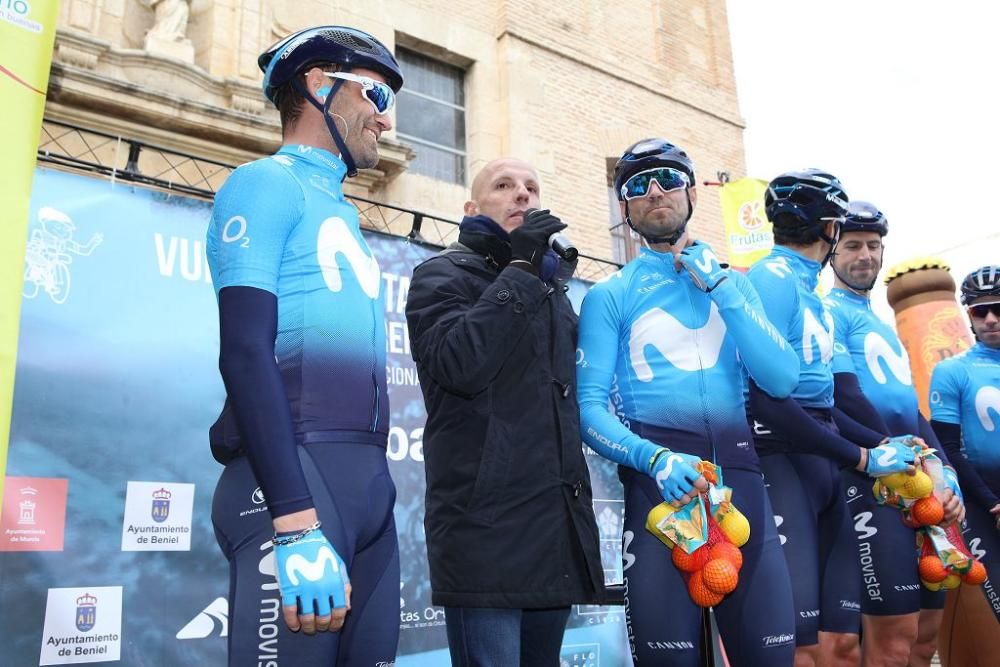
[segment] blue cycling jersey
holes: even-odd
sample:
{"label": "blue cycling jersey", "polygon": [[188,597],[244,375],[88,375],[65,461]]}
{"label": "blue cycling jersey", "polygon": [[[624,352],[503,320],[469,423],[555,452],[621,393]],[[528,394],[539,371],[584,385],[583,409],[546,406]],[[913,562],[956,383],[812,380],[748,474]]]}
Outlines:
{"label": "blue cycling jersey", "polygon": [[763,316],[759,296],[744,276],[734,271],[710,295],[698,289],[684,270],[677,271],[672,254],[643,249],[640,256],[590,290],[582,304],[576,374],[584,442],[605,457],[645,473],[658,446],[633,432],[637,422],[667,431],[662,444],[727,465],[757,470],[757,460],[745,414],[742,379],[745,369],[766,392],[778,397],[788,396],[799,374],[794,352]]}
{"label": "blue cycling jersey", "polygon": [[783,246],[775,246],[769,255],[756,263],[746,275],[758,293],[764,296],[764,307],[767,317],[778,331],[796,351],[800,362],[800,373],[797,386],[790,396],[805,408],[829,408],[833,406],[834,386],[832,365],[834,322],[816,291],[821,265]]}
{"label": "blue cycling jersey", "polygon": [[918,434],[918,399],[914,387],[907,353],[893,328],[877,316],[872,310],[869,298],[841,288],[835,288],[824,301],[834,321],[835,354],[833,362],[833,373],[849,372],[857,375],[863,393],[880,414],[893,435]]}
{"label": "blue cycling jersey", "polygon": [[[361,233],[356,209],[344,199],[341,184],[346,171],[345,163],[329,152],[310,146],[284,146],[275,155],[240,166],[229,178],[217,195],[207,238],[207,254],[216,294],[225,287],[243,286],[261,289],[277,295],[278,319],[275,355],[290,406],[297,441],[308,442],[336,439],[338,431],[388,433],[388,405],[385,372],[386,355],[383,296],[379,266]],[[241,448],[237,437],[232,437],[225,446],[235,452]]]}
{"label": "blue cycling jersey", "polygon": [[959,355],[940,362],[934,369],[930,389],[931,420],[961,425],[962,452],[993,490],[1000,490],[1000,350],[977,343],[972,348]]}

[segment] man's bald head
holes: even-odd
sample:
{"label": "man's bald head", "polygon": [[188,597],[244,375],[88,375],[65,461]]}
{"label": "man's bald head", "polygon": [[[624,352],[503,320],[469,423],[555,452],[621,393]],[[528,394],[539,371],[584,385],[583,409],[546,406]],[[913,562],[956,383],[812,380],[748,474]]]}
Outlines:
{"label": "man's bald head", "polygon": [[466,216],[485,215],[509,232],[522,224],[524,211],[530,208],[540,208],[540,188],[537,172],[530,164],[515,158],[499,158],[486,164],[473,179],[470,196],[464,207]]}

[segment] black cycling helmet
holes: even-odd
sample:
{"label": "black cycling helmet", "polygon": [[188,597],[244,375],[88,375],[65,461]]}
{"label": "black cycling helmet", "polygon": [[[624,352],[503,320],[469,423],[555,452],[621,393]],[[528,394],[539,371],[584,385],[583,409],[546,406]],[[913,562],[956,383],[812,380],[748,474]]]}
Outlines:
{"label": "black cycling helmet", "polygon": [[791,227],[808,227],[820,225],[820,218],[843,218],[847,215],[849,198],[840,181],[835,176],[817,169],[808,169],[783,173],[771,181],[765,194],[765,207],[767,216],[773,225]]}
{"label": "black cycling helmet", "polygon": [[[634,231],[651,243],[675,243],[684,232],[687,224],[693,213],[689,190],[696,182],[693,164],[687,153],[675,145],[662,138],[649,138],[638,141],[628,148],[616,163],[613,174],[613,185],[619,201],[625,201],[625,220]],[[651,237],[636,228],[630,218],[628,211],[628,203],[623,194],[623,185],[634,174],[657,167],[672,167],[686,174],[689,180],[689,186],[685,190],[689,210],[687,219],[675,233],[666,237]]]}
{"label": "black cycling helmet", "polygon": [[1000,298],[1000,266],[994,265],[986,265],[970,273],[963,281],[961,285],[961,294],[960,301],[966,307],[978,298],[990,296]]}
{"label": "black cycling helmet", "polygon": [[289,82],[311,104],[322,112],[328,128],[347,168],[346,176],[354,176],[357,172],[354,162],[335,124],[327,112],[335,95],[344,82],[341,78],[336,80],[322,105],[309,95],[296,77],[300,73],[312,65],[319,63],[335,63],[341,65],[345,71],[360,67],[373,70],[382,74],[395,93],[403,86],[403,77],[395,57],[380,41],[365,32],[345,26],[321,26],[301,30],[277,42],[258,57],[258,65],[264,74],[262,85],[265,96],[277,106],[277,92]]}
{"label": "black cycling helmet", "polygon": [[765,193],[765,209],[767,217],[775,227],[790,230],[803,229],[817,229],[820,238],[830,244],[830,251],[821,263],[825,265],[833,254],[837,243],[837,235],[830,237],[822,230],[829,218],[839,219],[842,223],[848,211],[848,195],[837,177],[818,169],[785,172],[771,181]]}
{"label": "black cycling helmet", "polygon": [[872,204],[864,201],[851,201],[848,205],[848,211],[845,219],[841,226],[841,233],[857,231],[876,232],[881,236],[886,236],[888,232],[888,222],[884,214]]}

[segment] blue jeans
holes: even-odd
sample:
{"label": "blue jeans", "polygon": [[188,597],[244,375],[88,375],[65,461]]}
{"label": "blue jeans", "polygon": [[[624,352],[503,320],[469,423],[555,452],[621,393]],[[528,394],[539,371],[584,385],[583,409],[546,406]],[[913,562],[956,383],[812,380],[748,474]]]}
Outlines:
{"label": "blue jeans", "polygon": [[561,644],[570,611],[569,607],[542,610],[520,609],[445,607],[446,628],[453,667],[552,667],[559,664]]}

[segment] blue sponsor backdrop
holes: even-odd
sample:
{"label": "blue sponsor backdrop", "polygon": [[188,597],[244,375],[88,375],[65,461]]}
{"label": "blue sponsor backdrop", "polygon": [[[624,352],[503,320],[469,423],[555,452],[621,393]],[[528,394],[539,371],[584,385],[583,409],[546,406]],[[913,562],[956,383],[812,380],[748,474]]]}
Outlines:
{"label": "blue sponsor backdrop", "polygon": [[[58,587],[124,586],[121,664],[141,666],[225,665],[227,565],[215,542],[210,517],[212,492],[222,469],[210,455],[206,432],[223,404],[224,390],[217,370],[218,328],[214,295],[204,257],[204,235],[211,212],[211,203],[89,177],[39,169],[34,180],[8,471],[11,476],[68,478],[69,489],[63,552],[0,552],[0,636],[5,637],[0,665],[38,665],[47,589]],[[386,303],[388,369],[392,425],[387,455],[398,491],[396,514],[401,553],[399,666],[448,665],[442,610],[431,606],[422,521],[424,486],[422,435],[425,413],[407,338],[404,311],[412,268],[432,252],[395,237],[367,234],[382,269]],[[130,481],[195,483],[190,551],[120,551],[126,487]],[[571,616],[561,663],[573,667],[603,667],[629,664],[623,608],[576,608]],[[621,580],[621,489],[612,467],[588,451],[608,582]],[[578,306],[587,285],[574,283],[570,295]],[[242,511],[258,506],[261,499],[249,493]]]}

